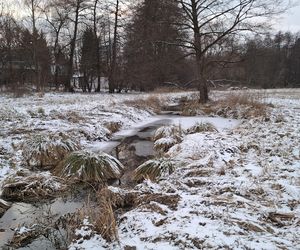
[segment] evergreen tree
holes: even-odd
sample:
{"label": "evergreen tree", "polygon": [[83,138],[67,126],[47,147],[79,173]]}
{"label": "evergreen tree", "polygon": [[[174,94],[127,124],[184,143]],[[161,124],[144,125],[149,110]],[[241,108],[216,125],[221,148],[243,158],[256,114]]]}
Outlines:
{"label": "evergreen tree", "polygon": [[183,57],[183,53],[179,47],[173,45],[179,40],[184,39],[184,33],[179,30],[175,24],[180,18],[180,11],[176,3],[171,0],[159,1],[161,0],[146,0],[136,7],[136,11],[131,23],[127,27],[125,50],[124,55],[127,81],[135,88],[142,90],[149,90],[161,85],[166,82],[180,80],[180,70],[181,66],[178,60]]}
{"label": "evergreen tree", "polygon": [[93,83],[97,76],[97,57],[100,55],[97,55],[97,46],[98,40],[92,28],[88,28],[83,32],[82,43],[81,52],[80,69],[83,74],[83,81],[81,85],[82,89],[85,93],[87,91],[91,92],[93,87]]}

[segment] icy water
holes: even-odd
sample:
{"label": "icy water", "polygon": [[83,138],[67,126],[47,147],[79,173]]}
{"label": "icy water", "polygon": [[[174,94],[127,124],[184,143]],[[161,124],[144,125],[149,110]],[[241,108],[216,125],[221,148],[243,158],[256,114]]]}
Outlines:
{"label": "icy water", "polygon": [[191,117],[176,115],[159,115],[151,118],[147,121],[138,123],[135,127],[117,132],[110,141],[99,142],[88,145],[88,148],[96,152],[102,151],[108,153],[113,153],[124,140],[132,138],[132,142],[130,142],[135,148],[138,155],[143,156],[151,156],[154,154],[153,149],[153,144],[151,139],[155,132],[157,128],[166,125],[172,124],[176,125],[180,125],[183,129],[187,129],[193,126],[194,124],[208,122],[212,124],[220,131],[227,129],[231,130],[240,124],[240,120],[222,118],[218,117],[203,117],[199,116]]}
{"label": "icy water", "polygon": [[[51,202],[44,203],[37,203],[33,204],[23,203],[14,203],[5,213],[0,220],[0,249],[10,249],[5,247],[6,243],[11,240],[14,234],[14,229],[20,226],[40,223],[45,224],[47,218],[55,219],[60,217],[69,213],[74,213],[78,209],[82,207],[83,203],[74,201],[64,201],[61,197]],[[41,244],[36,248],[30,247],[26,249],[41,249]],[[56,249],[46,247],[48,248],[43,249]]]}
{"label": "icy water", "polygon": [[[171,124],[180,125],[183,129],[187,129],[197,123],[206,122],[210,122],[220,131],[227,129],[232,129],[241,123],[237,120],[221,118],[201,117],[185,117],[177,115],[161,115],[153,117],[146,121],[137,124],[133,128],[121,131],[115,134],[111,140],[106,142],[94,142],[85,146],[96,152],[105,152],[118,157],[125,166],[129,166],[125,171],[124,175],[121,179],[122,184],[129,182],[131,172],[141,163],[154,156],[152,137],[157,129],[162,126]],[[10,249],[5,247],[6,243],[10,241],[14,234],[14,228],[19,226],[28,225],[40,222],[49,215],[52,218],[58,218],[66,214],[74,212],[83,206],[84,201],[65,201],[61,197],[51,202],[35,204],[18,203],[14,203],[11,208],[7,210],[0,220],[0,249]],[[52,250],[56,249],[51,243],[45,239],[39,238],[26,247],[21,249],[28,249],[37,250],[44,249]],[[125,153],[122,156],[122,149]]]}

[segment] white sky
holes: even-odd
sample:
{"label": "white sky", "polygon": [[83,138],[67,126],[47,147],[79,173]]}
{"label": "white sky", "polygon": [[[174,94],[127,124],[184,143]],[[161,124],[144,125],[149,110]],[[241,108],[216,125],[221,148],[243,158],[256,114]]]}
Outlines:
{"label": "white sky", "polygon": [[300,0],[297,0],[298,6],[292,8],[280,18],[276,21],[274,28],[277,30],[287,31],[296,32],[300,32]]}
{"label": "white sky", "polygon": [[[297,4],[298,5],[294,7],[289,10],[285,14],[280,17],[273,19],[274,26],[274,30],[275,32],[280,30],[284,32],[287,31],[296,32],[300,32],[300,0],[292,0],[293,2]],[[3,3],[10,3],[18,1],[19,0],[0,0],[0,4]],[[20,16],[24,15],[24,12],[20,10],[20,5],[17,10],[16,10],[14,14],[18,14]],[[21,2],[24,0],[20,1]]]}

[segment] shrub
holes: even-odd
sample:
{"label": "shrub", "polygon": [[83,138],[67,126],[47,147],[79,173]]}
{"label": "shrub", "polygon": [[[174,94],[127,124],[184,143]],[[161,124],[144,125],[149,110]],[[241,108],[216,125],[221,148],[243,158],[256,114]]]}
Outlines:
{"label": "shrub", "polygon": [[53,168],[58,165],[60,161],[64,159],[64,158],[68,153],[79,149],[80,148],[78,143],[67,136],[61,133],[52,135],[41,134],[35,135],[25,141],[22,146],[23,151],[22,154],[28,166],[33,167],[37,167],[37,168],[45,170]]}
{"label": "shrub", "polygon": [[64,177],[68,177],[78,179],[82,181],[89,182],[99,182],[103,183],[111,179],[117,179],[121,177],[124,167],[116,158],[105,153],[96,153],[89,151],[83,150],[85,151],[80,151],[74,152],[67,156],[60,166],[61,170],[61,175]]}
{"label": "shrub", "polygon": [[154,181],[163,176],[169,175],[170,174],[174,172],[175,166],[175,162],[165,158],[161,158],[159,159],[149,160],[144,163],[141,165],[135,170],[134,177],[133,177],[135,181],[141,181],[145,179],[149,179],[153,181]]}

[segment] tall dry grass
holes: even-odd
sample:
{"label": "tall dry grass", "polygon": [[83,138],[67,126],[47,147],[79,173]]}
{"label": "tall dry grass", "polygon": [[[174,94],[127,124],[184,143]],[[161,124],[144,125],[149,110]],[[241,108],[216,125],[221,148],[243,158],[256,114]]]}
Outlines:
{"label": "tall dry grass", "polygon": [[123,103],[128,106],[130,106],[141,109],[151,109],[153,112],[158,113],[162,110],[163,105],[163,101],[156,95],[152,94],[147,97],[131,100],[125,100]]}
{"label": "tall dry grass", "polygon": [[263,117],[267,117],[268,106],[269,106],[266,102],[266,96],[265,92],[243,91],[237,91],[233,92],[222,92],[223,96],[218,98],[214,101],[211,101],[204,105],[200,104],[198,98],[192,98],[185,101],[182,105],[182,114],[190,116],[197,115],[217,115],[223,117],[240,118]]}
{"label": "tall dry grass", "polygon": [[115,202],[112,197],[110,192],[107,187],[103,187],[97,194],[97,200],[96,205],[93,205],[89,202],[79,211],[78,216],[82,222],[84,218],[88,218],[89,222],[93,225],[93,230],[102,236],[102,238],[109,242],[117,241],[119,240],[117,224],[115,216],[113,209],[114,203]]}

